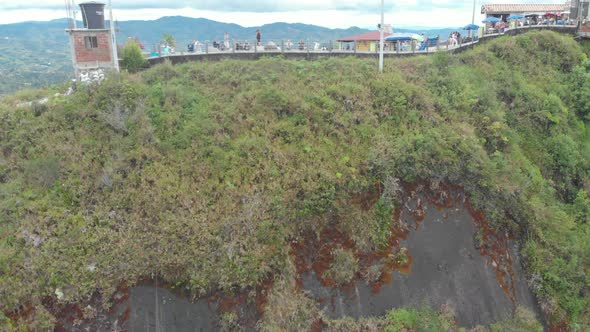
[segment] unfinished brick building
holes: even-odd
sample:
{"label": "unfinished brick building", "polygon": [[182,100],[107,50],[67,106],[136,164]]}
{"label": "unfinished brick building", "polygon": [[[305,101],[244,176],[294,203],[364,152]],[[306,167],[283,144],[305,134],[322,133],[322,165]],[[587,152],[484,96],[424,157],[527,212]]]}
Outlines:
{"label": "unfinished brick building", "polygon": [[107,72],[115,69],[115,64],[113,60],[113,46],[110,29],[105,28],[104,8],[105,4],[97,2],[87,2],[80,4],[84,27],[82,28],[73,27],[67,30],[69,34],[72,60],[76,78],[80,81],[88,81],[101,80]]}

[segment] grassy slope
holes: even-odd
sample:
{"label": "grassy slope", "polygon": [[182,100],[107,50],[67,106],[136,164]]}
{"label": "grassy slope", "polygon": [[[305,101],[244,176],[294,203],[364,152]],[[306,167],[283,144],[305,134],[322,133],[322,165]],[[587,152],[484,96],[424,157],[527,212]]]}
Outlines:
{"label": "grassy slope", "polygon": [[350,58],[307,62],[268,59],[252,62],[193,63],[180,66],[161,65],[135,76],[111,79],[99,87],[90,87],[70,97],[58,97],[33,110],[15,107],[15,101],[28,98],[22,95],[2,99],[0,110],[0,309],[7,310],[27,300],[39,307],[41,298],[60,289],[68,301],[83,299],[98,287],[108,295],[122,279],[132,281],[155,272],[198,293],[214,289],[235,290],[255,285],[269,275],[290,270],[286,241],[304,229],[318,230],[335,218],[362,250],[372,250],[385,236],[376,211],[365,212],[346,203],[352,195],[369,190],[375,182],[394,177],[407,181],[422,179],[435,183],[442,181],[461,185],[498,228],[505,228],[521,236],[533,286],[555,323],[567,319],[573,326],[588,327],[588,269],[590,265],[589,235],[590,149],[586,98],[590,95],[590,65],[574,40],[548,32],[499,39],[458,56],[441,55],[387,61],[385,76],[376,76],[373,62]]}

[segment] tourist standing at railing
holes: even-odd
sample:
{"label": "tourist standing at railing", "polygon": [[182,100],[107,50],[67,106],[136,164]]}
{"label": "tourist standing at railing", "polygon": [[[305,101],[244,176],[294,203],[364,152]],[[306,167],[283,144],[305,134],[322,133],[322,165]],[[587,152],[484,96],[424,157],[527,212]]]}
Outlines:
{"label": "tourist standing at railing", "polygon": [[456,47],[458,45],[457,36],[456,32],[452,32],[449,37],[449,45],[452,47]]}
{"label": "tourist standing at railing", "polygon": [[261,34],[260,30],[256,30],[256,34],[257,46],[260,46],[261,44]]}
{"label": "tourist standing at railing", "polygon": [[224,34],[224,45],[226,50],[230,48],[230,45],[229,34],[230,33],[226,32]]}

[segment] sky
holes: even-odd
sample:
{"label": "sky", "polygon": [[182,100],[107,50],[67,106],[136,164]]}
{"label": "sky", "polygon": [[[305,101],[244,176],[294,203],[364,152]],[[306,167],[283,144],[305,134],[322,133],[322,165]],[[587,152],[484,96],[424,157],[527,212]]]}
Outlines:
{"label": "sky", "polygon": [[[114,18],[119,21],[134,20],[151,20],[166,16],[174,16],[201,17],[222,22],[233,23],[249,27],[278,22],[314,24],[331,28],[347,28],[353,26],[365,28],[374,28],[380,21],[381,0],[222,0],[112,0]],[[471,22],[474,0],[384,0],[385,23],[398,27],[448,27],[463,26]],[[27,21],[43,21],[66,17],[65,0],[0,0],[0,24],[6,24]],[[566,0],[507,0],[491,0],[487,1],[475,0],[476,23],[482,20],[480,12],[481,5],[489,3],[562,3]],[[76,4],[85,1],[75,1]]]}

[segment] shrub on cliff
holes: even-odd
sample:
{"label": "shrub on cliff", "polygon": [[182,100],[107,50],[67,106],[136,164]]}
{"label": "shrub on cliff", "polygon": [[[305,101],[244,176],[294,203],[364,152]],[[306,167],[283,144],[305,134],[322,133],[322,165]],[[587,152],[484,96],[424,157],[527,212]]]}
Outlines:
{"label": "shrub on cliff", "polygon": [[141,51],[140,45],[134,40],[130,39],[125,44],[122,51],[122,68],[126,70],[131,73],[137,72],[139,70],[143,68],[147,65],[147,61],[144,57]]}

